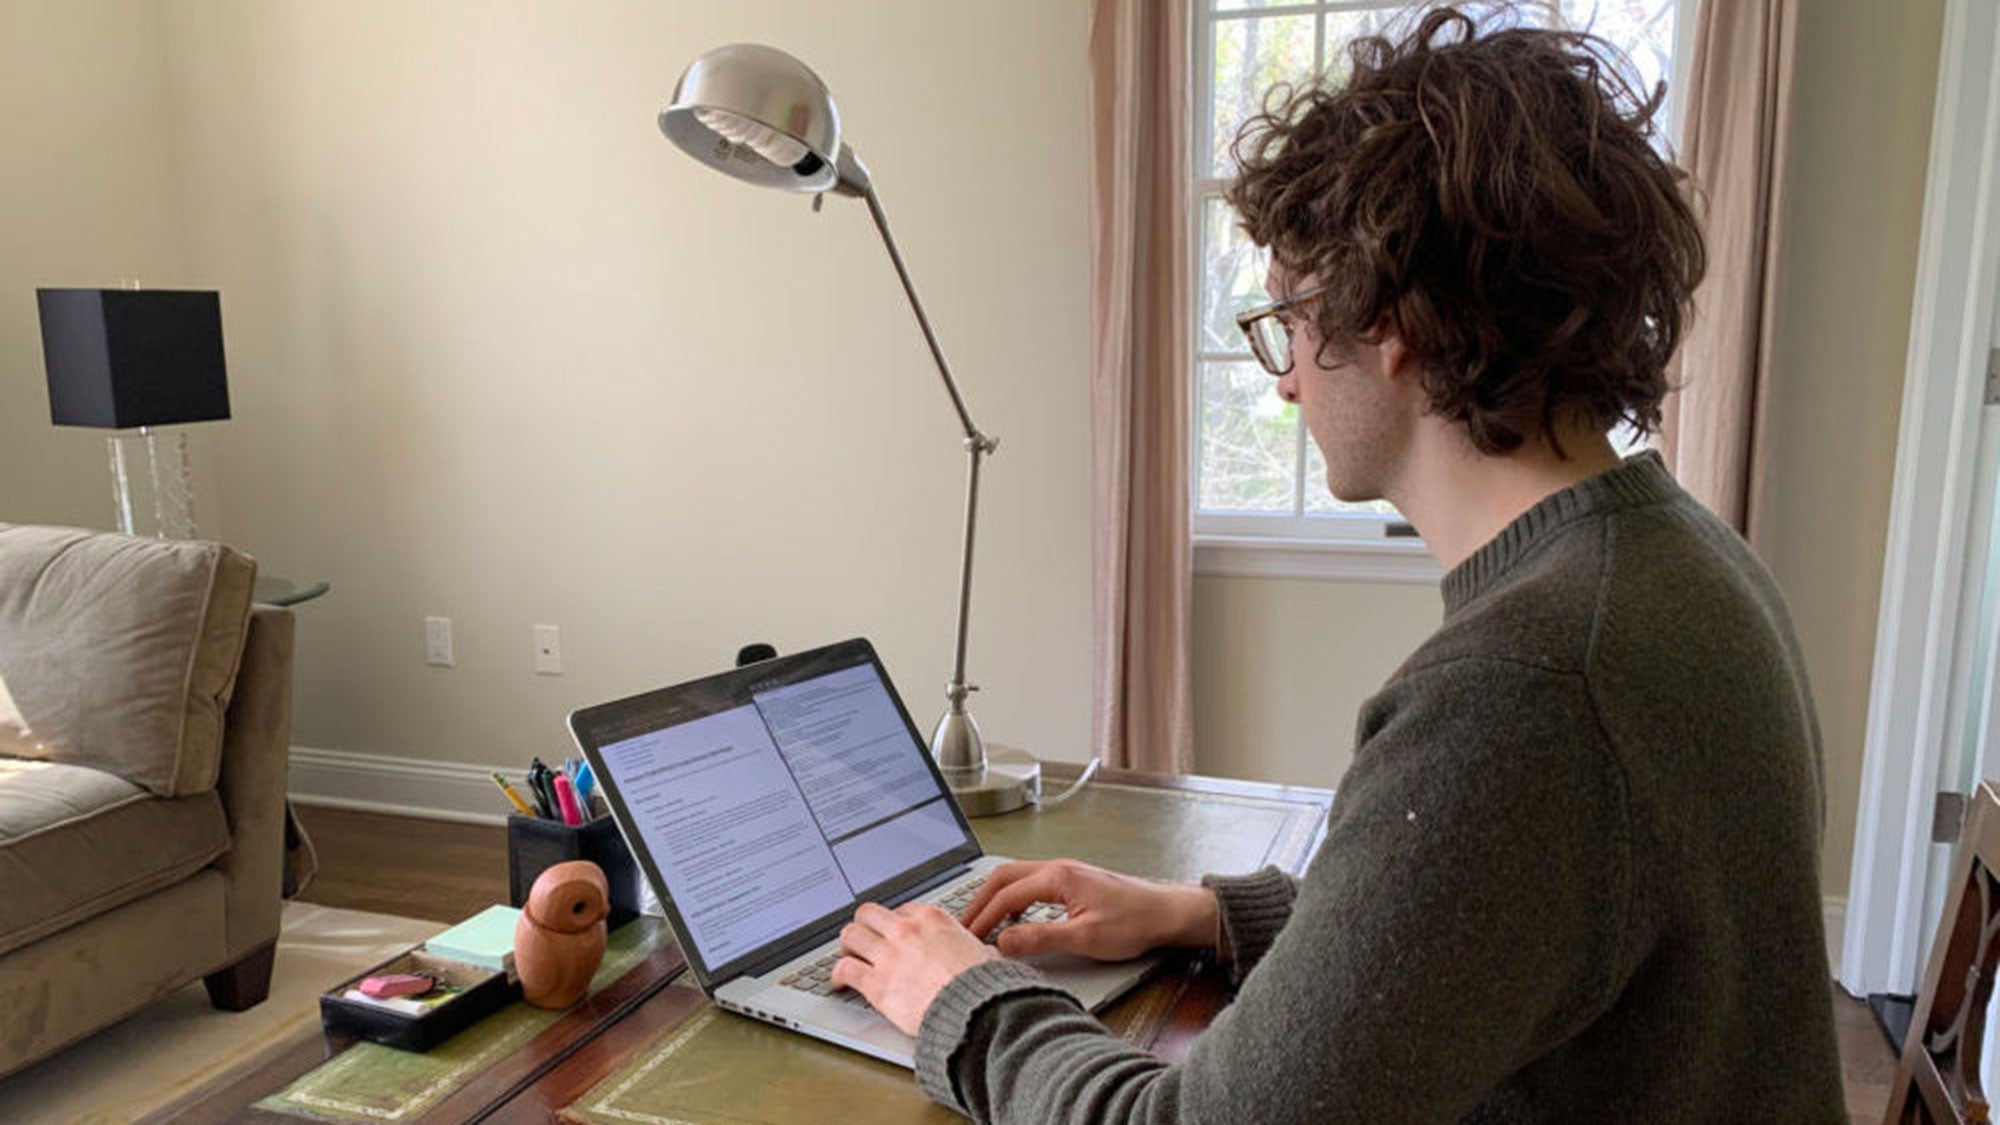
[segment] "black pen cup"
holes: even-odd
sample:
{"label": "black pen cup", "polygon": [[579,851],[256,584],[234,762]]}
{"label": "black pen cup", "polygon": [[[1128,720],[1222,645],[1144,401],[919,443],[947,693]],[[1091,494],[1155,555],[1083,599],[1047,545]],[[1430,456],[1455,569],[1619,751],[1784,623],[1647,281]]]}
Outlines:
{"label": "black pen cup", "polygon": [[571,860],[588,860],[598,865],[605,873],[610,890],[609,929],[615,929],[638,916],[642,895],[642,876],[613,819],[607,815],[574,827],[556,820],[514,814],[508,818],[508,857],[511,906],[523,906],[537,877],[550,866]]}

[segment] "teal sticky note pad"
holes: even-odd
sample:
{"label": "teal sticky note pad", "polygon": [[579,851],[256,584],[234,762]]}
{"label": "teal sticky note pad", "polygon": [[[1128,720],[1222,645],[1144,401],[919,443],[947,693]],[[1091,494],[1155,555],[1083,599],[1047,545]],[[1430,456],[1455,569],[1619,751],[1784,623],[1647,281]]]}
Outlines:
{"label": "teal sticky note pad", "polygon": [[493,905],[427,941],[424,947],[432,954],[497,970],[511,970],[514,935],[520,911],[514,907]]}

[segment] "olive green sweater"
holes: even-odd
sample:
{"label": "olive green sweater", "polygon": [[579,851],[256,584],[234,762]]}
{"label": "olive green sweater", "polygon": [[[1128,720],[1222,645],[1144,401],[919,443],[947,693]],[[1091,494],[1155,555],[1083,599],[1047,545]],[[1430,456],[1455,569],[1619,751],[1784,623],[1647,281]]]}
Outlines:
{"label": "olive green sweater", "polygon": [[1818,732],[1802,659],[1779,590],[1739,537],[1684,493],[1649,453],[1541,501],[1444,578],[1445,621],[1362,710],[1353,765],[1338,787],[1325,841],[1301,881],[1271,869],[1246,877],[1212,878],[1241,987],[1181,1065],[1168,1065],[1121,1040],[1027,967],[1002,960],[975,966],[951,982],[927,1011],[919,1036],[917,1076],[930,1096],[981,1121],[1428,1122],[1844,1121],[1818,879],[1823,800]]}

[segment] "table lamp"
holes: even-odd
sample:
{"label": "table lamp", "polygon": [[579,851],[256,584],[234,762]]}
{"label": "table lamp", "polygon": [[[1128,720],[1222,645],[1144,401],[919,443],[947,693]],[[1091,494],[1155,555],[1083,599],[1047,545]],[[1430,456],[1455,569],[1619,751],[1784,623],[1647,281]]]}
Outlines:
{"label": "table lamp", "polygon": [[1010,811],[1039,799],[1041,769],[1035,757],[1009,747],[986,746],[965,702],[975,687],[964,679],[980,467],[984,457],[996,451],[998,440],[975,426],[902,259],[866,167],[842,139],[838,112],[824,83],[798,59],[766,45],[736,44],[718,47],[700,56],[680,77],[671,104],[659,114],[658,125],[667,138],[701,163],[751,184],[813,195],[816,211],[826,191],[863,200],[881,236],[962,427],[968,467],[954,664],[946,689],[947,707],[931,737],[931,752],[965,815],[980,816]]}
{"label": "table lamp", "polygon": [[119,529],[127,534],[138,534],[127,443],[143,443],[152,503],[151,535],[164,538],[194,538],[198,533],[184,431],[173,430],[164,444],[155,427],[230,418],[218,296],[214,291],[42,288],[37,293],[52,423],[113,430],[108,440]]}

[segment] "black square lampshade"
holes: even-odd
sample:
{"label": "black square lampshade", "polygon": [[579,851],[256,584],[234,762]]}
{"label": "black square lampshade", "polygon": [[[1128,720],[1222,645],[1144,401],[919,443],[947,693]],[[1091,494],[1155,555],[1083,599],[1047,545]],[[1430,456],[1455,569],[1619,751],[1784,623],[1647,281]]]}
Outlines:
{"label": "black square lampshade", "polygon": [[37,289],[37,295],[53,424],[119,429],[225,419],[230,418],[218,297],[215,291],[89,289]]}

